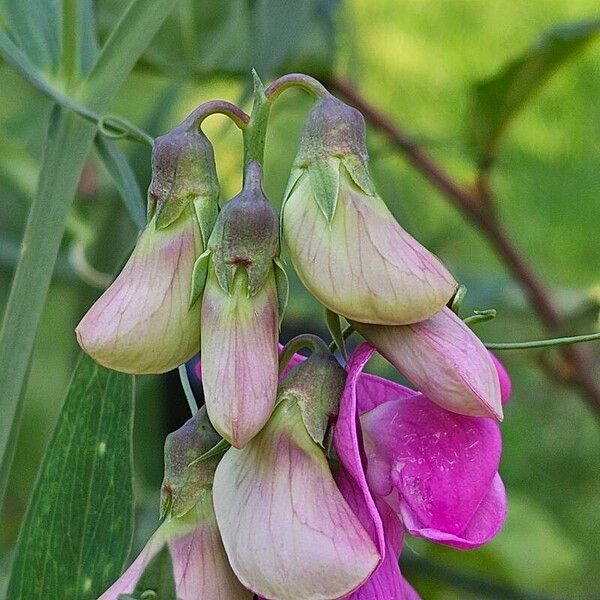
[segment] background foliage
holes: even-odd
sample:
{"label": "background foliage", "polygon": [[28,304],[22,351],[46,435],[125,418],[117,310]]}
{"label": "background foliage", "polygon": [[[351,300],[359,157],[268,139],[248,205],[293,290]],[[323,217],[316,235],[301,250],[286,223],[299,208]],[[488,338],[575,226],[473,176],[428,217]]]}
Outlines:
{"label": "background foliage", "polygon": [[[255,66],[265,81],[284,71],[304,71],[327,80],[332,74],[351,80],[366,98],[396,121],[460,180],[472,180],[481,143],[473,133],[474,106],[483,103],[484,113],[500,95],[476,84],[522,66],[519,61],[544,31],[584,19],[588,26],[600,15],[594,0],[537,0],[494,3],[483,0],[306,0],[227,0],[204,2],[182,0],[168,17],[106,111],[123,116],[155,136],[167,131],[200,102],[219,97],[243,103],[249,101],[250,67]],[[600,552],[599,424],[578,396],[547,375],[551,355],[528,351],[502,354],[514,381],[514,397],[505,414],[502,474],[509,490],[510,510],[507,524],[496,540],[480,551],[461,553],[408,539],[404,571],[426,599],[466,598],[497,597],[591,598],[600,593],[597,569]],[[500,216],[525,254],[540,272],[569,319],[571,331],[591,331],[599,328],[600,118],[600,43],[593,41],[581,48],[526,102],[503,136],[491,181],[498,195]],[[46,446],[57,421],[78,354],[73,328],[134,244],[140,194],[149,183],[149,148],[139,143],[110,141],[89,156],[68,219],[32,359],[16,453],[0,522],[0,595],[7,582],[16,539]],[[498,308],[498,319],[476,327],[485,340],[516,340],[544,336],[539,323],[505,268],[479,235],[376,131],[368,132],[374,176],[382,194],[404,227],[440,256],[469,290],[467,305],[472,308]],[[20,251],[20,242],[37,184],[52,103],[2,61],[0,71],[0,306],[4,305]],[[136,514],[135,552],[156,523],[164,436],[187,418],[187,407],[176,375],[137,378],[134,447]],[[281,198],[309,100],[299,92],[288,92],[274,108],[268,142],[266,169],[266,194],[277,204]],[[0,8],[0,22],[50,81],[56,78],[59,41],[48,25],[46,39],[31,35],[31,15],[15,20],[25,4],[51,24],[61,19],[46,8],[60,3],[4,1]],[[215,117],[205,127],[215,146],[224,200],[238,191],[241,178],[241,139],[231,126]],[[284,339],[300,331],[325,332],[323,314],[293,278],[293,301],[285,319]],[[100,0],[94,5],[101,44],[129,3],[124,0]],[[85,14],[81,64],[85,70],[97,53]],[[383,360],[373,367],[386,370]],[[526,81],[535,77],[525,69]]]}

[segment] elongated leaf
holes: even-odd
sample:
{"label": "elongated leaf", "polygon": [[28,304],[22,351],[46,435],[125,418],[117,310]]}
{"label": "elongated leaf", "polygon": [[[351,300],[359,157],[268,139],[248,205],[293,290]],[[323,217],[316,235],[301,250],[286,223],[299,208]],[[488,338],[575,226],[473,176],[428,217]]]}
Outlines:
{"label": "elongated leaf", "polygon": [[139,229],[143,229],[146,224],[146,216],[145,203],[135,176],[127,158],[115,142],[99,134],[95,139],[95,143],[96,149],[106,168],[113,180],[120,194],[126,208],[132,220]]}
{"label": "elongated leaf", "polygon": [[260,75],[265,77],[275,74],[294,50],[298,47],[308,25],[316,10],[316,0],[306,0],[300,2],[296,0],[280,0],[276,2],[269,0],[256,0],[254,14],[256,32],[254,38],[257,43],[255,47],[255,68],[259,71]]}
{"label": "elongated leaf", "polygon": [[76,115],[68,114],[62,109],[56,108],[51,119],[43,164],[40,174],[37,193],[31,207],[19,261],[13,280],[0,331],[0,423],[0,482],[6,477],[10,468],[11,444],[11,432],[15,416],[18,412],[22,389],[26,380],[27,367],[33,346],[37,327],[45,302],[72,198],[74,197],[81,170],[95,133],[94,127]]}
{"label": "elongated leaf", "polygon": [[501,71],[489,79],[477,83],[473,88],[472,109],[470,124],[470,135],[473,148],[478,158],[484,164],[493,158],[502,135],[510,121],[542,85],[569,59],[573,57],[586,46],[589,41],[600,32],[600,20],[579,22],[556,28],[546,33],[525,53],[505,66]]}
{"label": "elongated leaf", "polygon": [[103,368],[84,355],[78,363],[59,420],[45,456],[27,515],[18,542],[8,595],[11,600],[30,600],[37,598],[48,600],[94,600],[119,576],[129,551],[133,527],[132,455],[131,441],[133,418],[133,377]]}
{"label": "elongated leaf", "polygon": [[61,25],[60,10],[60,4],[58,0],[4,0],[4,6],[7,24],[16,43],[36,66],[50,68],[57,67],[60,51],[60,29]]}

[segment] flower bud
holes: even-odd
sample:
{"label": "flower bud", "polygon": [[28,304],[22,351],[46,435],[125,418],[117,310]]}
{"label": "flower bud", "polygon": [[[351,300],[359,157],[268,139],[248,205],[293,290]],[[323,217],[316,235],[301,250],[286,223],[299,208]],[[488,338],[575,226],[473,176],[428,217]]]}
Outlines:
{"label": "flower bud", "polygon": [[161,496],[161,513],[165,516],[180,517],[187,513],[195,504],[198,498],[198,490],[203,486],[212,484],[215,469],[218,462],[218,457],[196,460],[201,456],[211,450],[221,439],[212,426],[208,418],[205,407],[203,407],[181,427],[167,436],[164,449],[164,475]]}
{"label": "flower bud", "polygon": [[423,322],[405,326],[389,327],[352,322],[358,332],[404,375],[415,387],[432,401],[449,411],[465,415],[494,417],[501,422],[503,416],[502,409],[499,376],[490,353],[467,325],[446,306],[433,317]]}
{"label": "flower bud", "polygon": [[150,221],[140,236],[126,265],[113,283],[87,312],[75,330],[81,348],[99,363],[111,369],[134,374],[163,373],[185,362],[198,351],[200,343],[200,308],[190,304],[193,268],[197,257],[202,254],[217,213],[218,187],[212,148],[202,131],[185,131],[182,125],[156,140],[152,155],[153,177],[148,192],[148,210]]}
{"label": "flower bud", "polygon": [[98,600],[121,600],[125,594],[140,593],[140,597],[151,590],[143,590],[143,576],[155,557],[166,550],[171,561],[176,597],[185,600],[200,598],[204,600],[251,600],[253,594],[242,586],[233,573],[226,555],[216,521],[213,505],[212,485],[214,473],[218,459],[198,460],[211,448],[218,437],[207,421],[205,413],[201,410],[181,428],[168,436],[165,448],[165,479],[163,483],[163,503],[168,498],[168,504],[163,512],[166,518],[150,539],[140,554],[123,575],[101,596]]}
{"label": "flower bud", "polygon": [[456,290],[456,282],[439,260],[402,229],[376,192],[368,170],[364,119],[358,111],[332,97],[320,101],[309,115],[289,183],[282,214],[282,229],[295,268],[302,282],[317,299],[329,309],[348,318],[367,323],[397,325],[417,322],[432,316],[446,304]]}
{"label": "flower bud", "polygon": [[293,393],[283,392],[272,416],[262,431],[242,450],[231,448],[218,464],[214,482],[215,512],[225,548],[234,572],[242,583],[261,597],[282,600],[296,600],[303,598],[335,599],[344,597],[364,582],[380,562],[381,557],[371,538],[337,487],[322,449],[310,436],[303,421],[301,409]]}
{"label": "flower bud", "polygon": [[245,184],[241,193],[225,205],[219,216],[208,245],[206,278],[202,303],[202,373],[207,410],[215,429],[234,446],[242,447],[260,430],[269,417],[274,407],[277,387],[278,361],[277,339],[279,326],[280,298],[285,293],[278,291],[280,274],[276,262],[279,251],[277,215],[262,192],[260,166],[253,162],[247,171]]}
{"label": "flower bud", "polygon": [[[201,227],[205,244],[209,236],[216,217],[219,187],[212,144],[198,127],[189,127],[185,122],[167,134],[156,138],[152,154],[152,178],[148,191],[148,221],[156,215],[156,227],[160,229],[169,225],[175,221],[192,201],[196,204],[200,213],[206,213],[212,220],[206,229]],[[200,217],[201,226],[205,224]]]}

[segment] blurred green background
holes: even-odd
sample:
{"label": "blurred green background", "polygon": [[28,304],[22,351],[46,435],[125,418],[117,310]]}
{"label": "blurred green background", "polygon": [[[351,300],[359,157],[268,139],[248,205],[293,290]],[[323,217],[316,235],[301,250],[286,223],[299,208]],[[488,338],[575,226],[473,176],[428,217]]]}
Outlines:
{"label": "blurred green background", "polygon": [[[540,34],[557,25],[600,16],[595,0],[442,0],[309,0],[305,2],[229,0],[197,2],[182,0],[118,95],[111,111],[129,119],[156,136],[167,131],[200,102],[219,97],[248,105],[251,66],[267,81],[284,72],[305,71],[325,80],[333,74],[351,81],[375,106],[389,115],[461,181],[471,181],[476,169],[468,133],[473,83],[491,76],[532,46]],[[425,599],[500,597],[591,598],[600,594],[600,446],[598,422],[579,397],[546,374],[552,355],[522,351],[500,354],[513,378],[514,394],[503,425],[504,451],[501,472],[508,488],[510,508],[507,524],[491,545],[468,554],[408,539],[404,572]],[[540,272],[569,318],[572,332],[590,332],[599,329],[600,270],[600,41],[592,41],[529,101],[505,135],[492,177],[502,219],[521,249]],[[131,248],[137,234],[99,157],[90,156],[72,213],[36,345],[21,432],[0,528],[0,591],[11,552],[45,446],[57,418],[78,350],[73,329],[101,290],[80,256],[101,273],[113,273]],[[520,291],[482,237],[375,130],[368,133],[373,172],[380,192],[405,228],[440,256],[468,289],[467,308],[497,308],[497,319],[475,327],[484,340],[518,340],[542,337],[544,332]],[[0,306],[6,299],[28,210],[36,185],[49,102],[0,62]],[[136,548],[156,525],[164,436],[187,418],[185,399],[175,376],[137,378],[135,445],[137,512]],[[280,202],[309,98],[292,90],[279,100],[272,114],[266,158],[266,192],[275,204]],[[205,129],[215,146],[224,200],[240,188],[241,142],[238,132],[219,117],[208,120]],[[322,311],[293,278],[292,299],[284,324],[283,339],[301,331],[325,332]],[[142,190],[149,183],[149,148],[122,142]],[[105,36],[126,2],[101,0],[96,4]],[[395,376],[382,360],[371,366]]]}

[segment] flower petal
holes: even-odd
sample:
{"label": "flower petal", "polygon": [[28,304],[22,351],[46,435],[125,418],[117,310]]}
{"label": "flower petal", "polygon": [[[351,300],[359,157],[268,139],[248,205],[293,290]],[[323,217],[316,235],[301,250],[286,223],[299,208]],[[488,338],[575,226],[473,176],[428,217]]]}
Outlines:
{"label": "flower petal", "polygon": [[242,587],[231,570],[220,537],[213,511],[211,493],[207,490],[203,497],[192,511],[188,512],[184,517],[165,521],[150,539],[138,557],[121,577],[101,596],[98,600],[117,600],[121,594],[131,594],[147,566],[165,544],[169,544],[173,565],[173,573],[178,597],[182,600],[250,600],[253,594]]}
{"label": "flower petal", "polygon": [[231,448],[217,466],[214,483],[215,511],[225,547],[234,571],[245,586],[264,597],[279,600],[320,600],[340,598],[359,586],[372,572],[381,558],[368,535],[336,486],[323,452],[306,432],[297,403],[287,400],[279,404],[265,428],[242,450]]}
{"label": "flower petal", "polygon": [[384,559],[365,583],[357,590],[347,597],[347,600],[418,600],[419,598],[401,574],[398,562],[402,546],[403,531],[399,519],[385,501],[380,499],[376,503],[384,525],[386,544]]}
{"label": "flower petal", "polygon": [[412,511],[406,509],[402,510],[402,518],[407,529],[412,535],[424,538],[459,549],[469,549],[476,548],[488,542],[498,533],[504,522],[507,511],[507,500],[505,488],[500,476],[496,474],[488,491],[475,513],[464,529],[457,534],[435,528],[423,527],[423,524],[414,519],[415,515]]}
{"label": "flower petal", "polygon": [[501,361],[494,354],[490,352],[490,355],[495,366],[498,374],[500,389],[501,401],[503,405],[509,402],[512,392],[512,385],[510,377],[506,369]]}
{"label": "flower petal", "polygon": [[78,341],[83,350],[99,363],[109,368],[123,372],[141,374],[166,372],[185,362],[198,351],[200,343],[200,305],[189,306],[193,266],[196,258],[202,251],[202,239],[198,223],[193,215],[193,207],[188,207],[176,222],[164,229],[155,229],[155,222],[151,221],[141,235],[127,264],[112,284],[88,311],[77,327],[76,332]]}
{"label": "flower petal", "polygon": [[449,309],[445,307],[430,319],[412,325],[397,327],[386,327],[355,323],[356,328],[371,344],[422,392],[434,402],[448,410],[462,414],[476,416],[492,416],[502,421],[502,412],[499,377],[489,352],[467,325]]}
{"label": "flower petal", "polygon": [[410,521],[412,530],[437,530],[457,536],[466,529],[487,494],[497,471],[501,452],[501,440],[498,427],[493,420],[459,415],[442,409],[423,396],[414,396],[400,401],[390,401],[362,415],[361,420],[368,463],[368,479],[375,493],[385,496],[397,490],[399,497],[399,509],[405,524]]}
{"label": "flower petal", "polygon": [[[357,383],[362,370],[375,351],[367,344],[363,344],[356,349],[350,358],[346,367],[348,372],[345,389],[340,402],[338,417],[335,425],[333,438],[337,455],[349,481],[345,490],[346,494],[352,492],[357,496],[353,503],[356,513],[367,530],[382,557],[385,553],[385,540],[382,521],[368,486],[363,467],[362,442],[359,438],[360,433],[357,428]],[[344,477],[338,484],[344,484]]]}
{"label": "flower petal", "polygon": [[399,225],[381,198],[375,195],[369,196],[357,187],[344,167],[340,167],[340,183],[336,209],[331,222],[326,219],[317,202],[311,178],[307,175],[302,175],[283,207],[282,229],[289,249],[292,262],[302,282],[319,301],[334,312],[358,321],[386,325],[398,325],[417,322],[432,316],[446,304],[456,289],[456,282],[437,258],[414,239]]}
{"label": "flower petal", "polygon": [[206,285],[202,305],[202,375],[207,409],[212,424],[221,435],[236,447],[243,447],[263,426],[270,416],[276,400],[278,368],[277,340],[278,332],[278,308],[274,272],[270,273],[262,287],[255,296],[248,296],[244,270],[238,270],[235,276],[231,295],[227,294],[220,286],[211,267]]}

